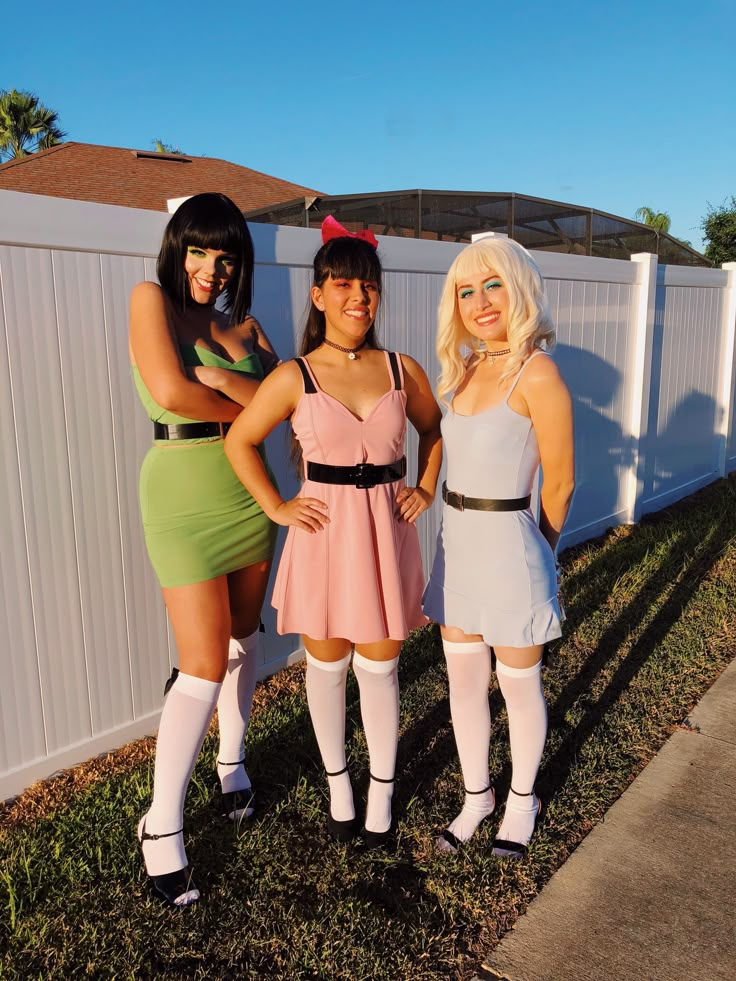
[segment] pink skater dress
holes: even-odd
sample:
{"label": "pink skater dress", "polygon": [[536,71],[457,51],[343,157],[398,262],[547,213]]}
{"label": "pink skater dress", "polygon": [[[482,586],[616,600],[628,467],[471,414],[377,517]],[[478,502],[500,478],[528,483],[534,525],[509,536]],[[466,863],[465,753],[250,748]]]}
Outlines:
{"label": "pink skater dress", "polygon": [[299,494],[326,502],[331,523],[315,534],[290,526],[277,574],[272,602],[277,611],[278,633],[301,633],[315,639],[345,638],[355,643],[371,643],[387,639],[404,640],[411,630],[428,622],[420,608],[424,579],[416,526],[396,517],[396,495],[405,486],[404,478],[366,488],[307,480],[307,462],[347,468],[363,462],[382,466],[402,459],[406,427],[406,397],[400,356],[385,352],[389,390],[380,398],[363,421],[338,400],[321,390],[306,358],[296,359],[304,378],[304,392],[294,412],[291,423],[303,454],[305,481]]}

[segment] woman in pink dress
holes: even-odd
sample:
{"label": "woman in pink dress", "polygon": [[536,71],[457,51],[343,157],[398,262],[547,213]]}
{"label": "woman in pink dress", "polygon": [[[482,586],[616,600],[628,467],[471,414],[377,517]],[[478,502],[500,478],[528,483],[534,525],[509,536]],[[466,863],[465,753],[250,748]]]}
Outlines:
{"label": "woman in pink dress", "polygon": [[[398,654],[410,630],[427,622],[420,607],[424,580],[415,521],[433,502],[441,460],[440,412],[423,369],[410,357],[379,349],[374,332],[381,291],[381,267],[372,233],[352,235],[330,217],[323,224],[323,245],[315,257],[311,306],[298,358],[281,366],[268,377],[228,433],[225,450],[235,472],[272,521],[290,527],[273,591],[279,633],[302,633],[307,661],[306,687],[311,718],[329,783],[330,803],[326,826],[333,840],[348,842],[356,833],[355,809],[345,753],[345,684],[351,657],[360,692],[361,711],[370,758],[370,780],[363,838],[370,848],[384,843],[392,831],[391,807],[399,721]],[[256,447],[285,419],[289,418],[302,460],[304,483],[297,497],[285,502],[268,476]],[[403,451],[407,417],[419,434],[416,486],[405,485],[406,462]]]}

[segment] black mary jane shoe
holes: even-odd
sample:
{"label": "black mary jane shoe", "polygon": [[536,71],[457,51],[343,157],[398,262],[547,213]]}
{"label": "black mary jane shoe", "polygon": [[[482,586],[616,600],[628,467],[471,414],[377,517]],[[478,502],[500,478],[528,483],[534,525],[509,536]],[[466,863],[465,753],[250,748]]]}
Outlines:
{"label": "black mary jane shoe", "polygon": [[[188,866],[172,872],[157,875],[151,875],[146,872],[148,881],[155,897],[167,905],[177,909],[181,909],[194,904],[200,899],[200,892],[192,880],[190,871]],[[145,859],[142,846],[144,841],[153,841],[183,833],[183,828],[176,832],[160,834],[150,834],[145,831],[145,814],[139,823],[137,834],[145,869]]]}
{"label": "black mary jane shoe", "polygon": [[[229,820],[235,823],[253,818],[256,812],[256,802],[255,791],[251,787],[228,792],[221,792],[223,815]],[[235,766],[244,764],[245,758],[234,763],[225,763],[218,760],[216,764],[224,766]]]}
{"label": "black mary jane shoe", "polygon": [[[392,816],[389,828],[384,831],[379,832],[373,831],[363,828],[362,833],[363,842],[367,850],[372,850],[382,848],[388,845],[393,839],[395,835],[395,827],[393,815]],[[394,778],[389,779],[379,778],[370,773],[370,779],[378,783],[393,784]]]}
{"label": "black mary jane shoe", "polygon": [[[338,820],[333,817],[328,807],[326,822],[327,831],[330,838],[334,841],[341,844],[347,844],[355,838],[357,831],[357,820],[355,817],[347,820]],[[326,777],[334,777],[339,776],[347,772],[348,766],[346,765],[342,770],[334,772],[326,772]]]}
{"label": "black mary jane shoe", "polygon": [[[497,838],[493,839],[492,848],[492,854],[496,857],[513,861],[519,860],[525,857],[528,852],[528,843],[522,843],[507,839]],[[533,824],[532,835],[541,816],[543,807],[541,799],[533,791],[527,794],[520,794],[511,788],[511,792],[518,797],[525,797],[534,796],[537,803],[537,808]],[[508,799],[506,805],[508,808]]]}

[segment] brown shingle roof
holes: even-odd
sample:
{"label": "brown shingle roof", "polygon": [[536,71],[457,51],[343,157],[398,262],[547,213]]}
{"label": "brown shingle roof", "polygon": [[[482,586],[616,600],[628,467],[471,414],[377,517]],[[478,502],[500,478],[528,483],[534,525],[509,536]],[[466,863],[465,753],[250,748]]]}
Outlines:
{"label": "brown shingle roof", "polygon": [[304,195],[314,195],[316,191],[221,159],[157,153],[73,142],[67,142],[46,150],[0,165],[0,189],[10,190],[160,211],[167,211],[167,199],[187,196],[206,191],[219,191],[228,195],[244,212]]}

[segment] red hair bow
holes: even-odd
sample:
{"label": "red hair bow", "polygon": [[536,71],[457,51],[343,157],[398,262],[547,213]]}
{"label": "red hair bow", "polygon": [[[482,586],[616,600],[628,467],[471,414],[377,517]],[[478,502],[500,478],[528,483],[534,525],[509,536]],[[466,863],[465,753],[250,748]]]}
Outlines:
{"label": "red hair bow", "polygon": [[323,245],[335,238],[345,237],[356,238],[366,242],[371,245],[374,249],[378,249],[378,242],[372,231],[368,230],[363,230],[356,232],[350,232],[343,226],[330,214],[324,220],[321,227],[322,239]]}

